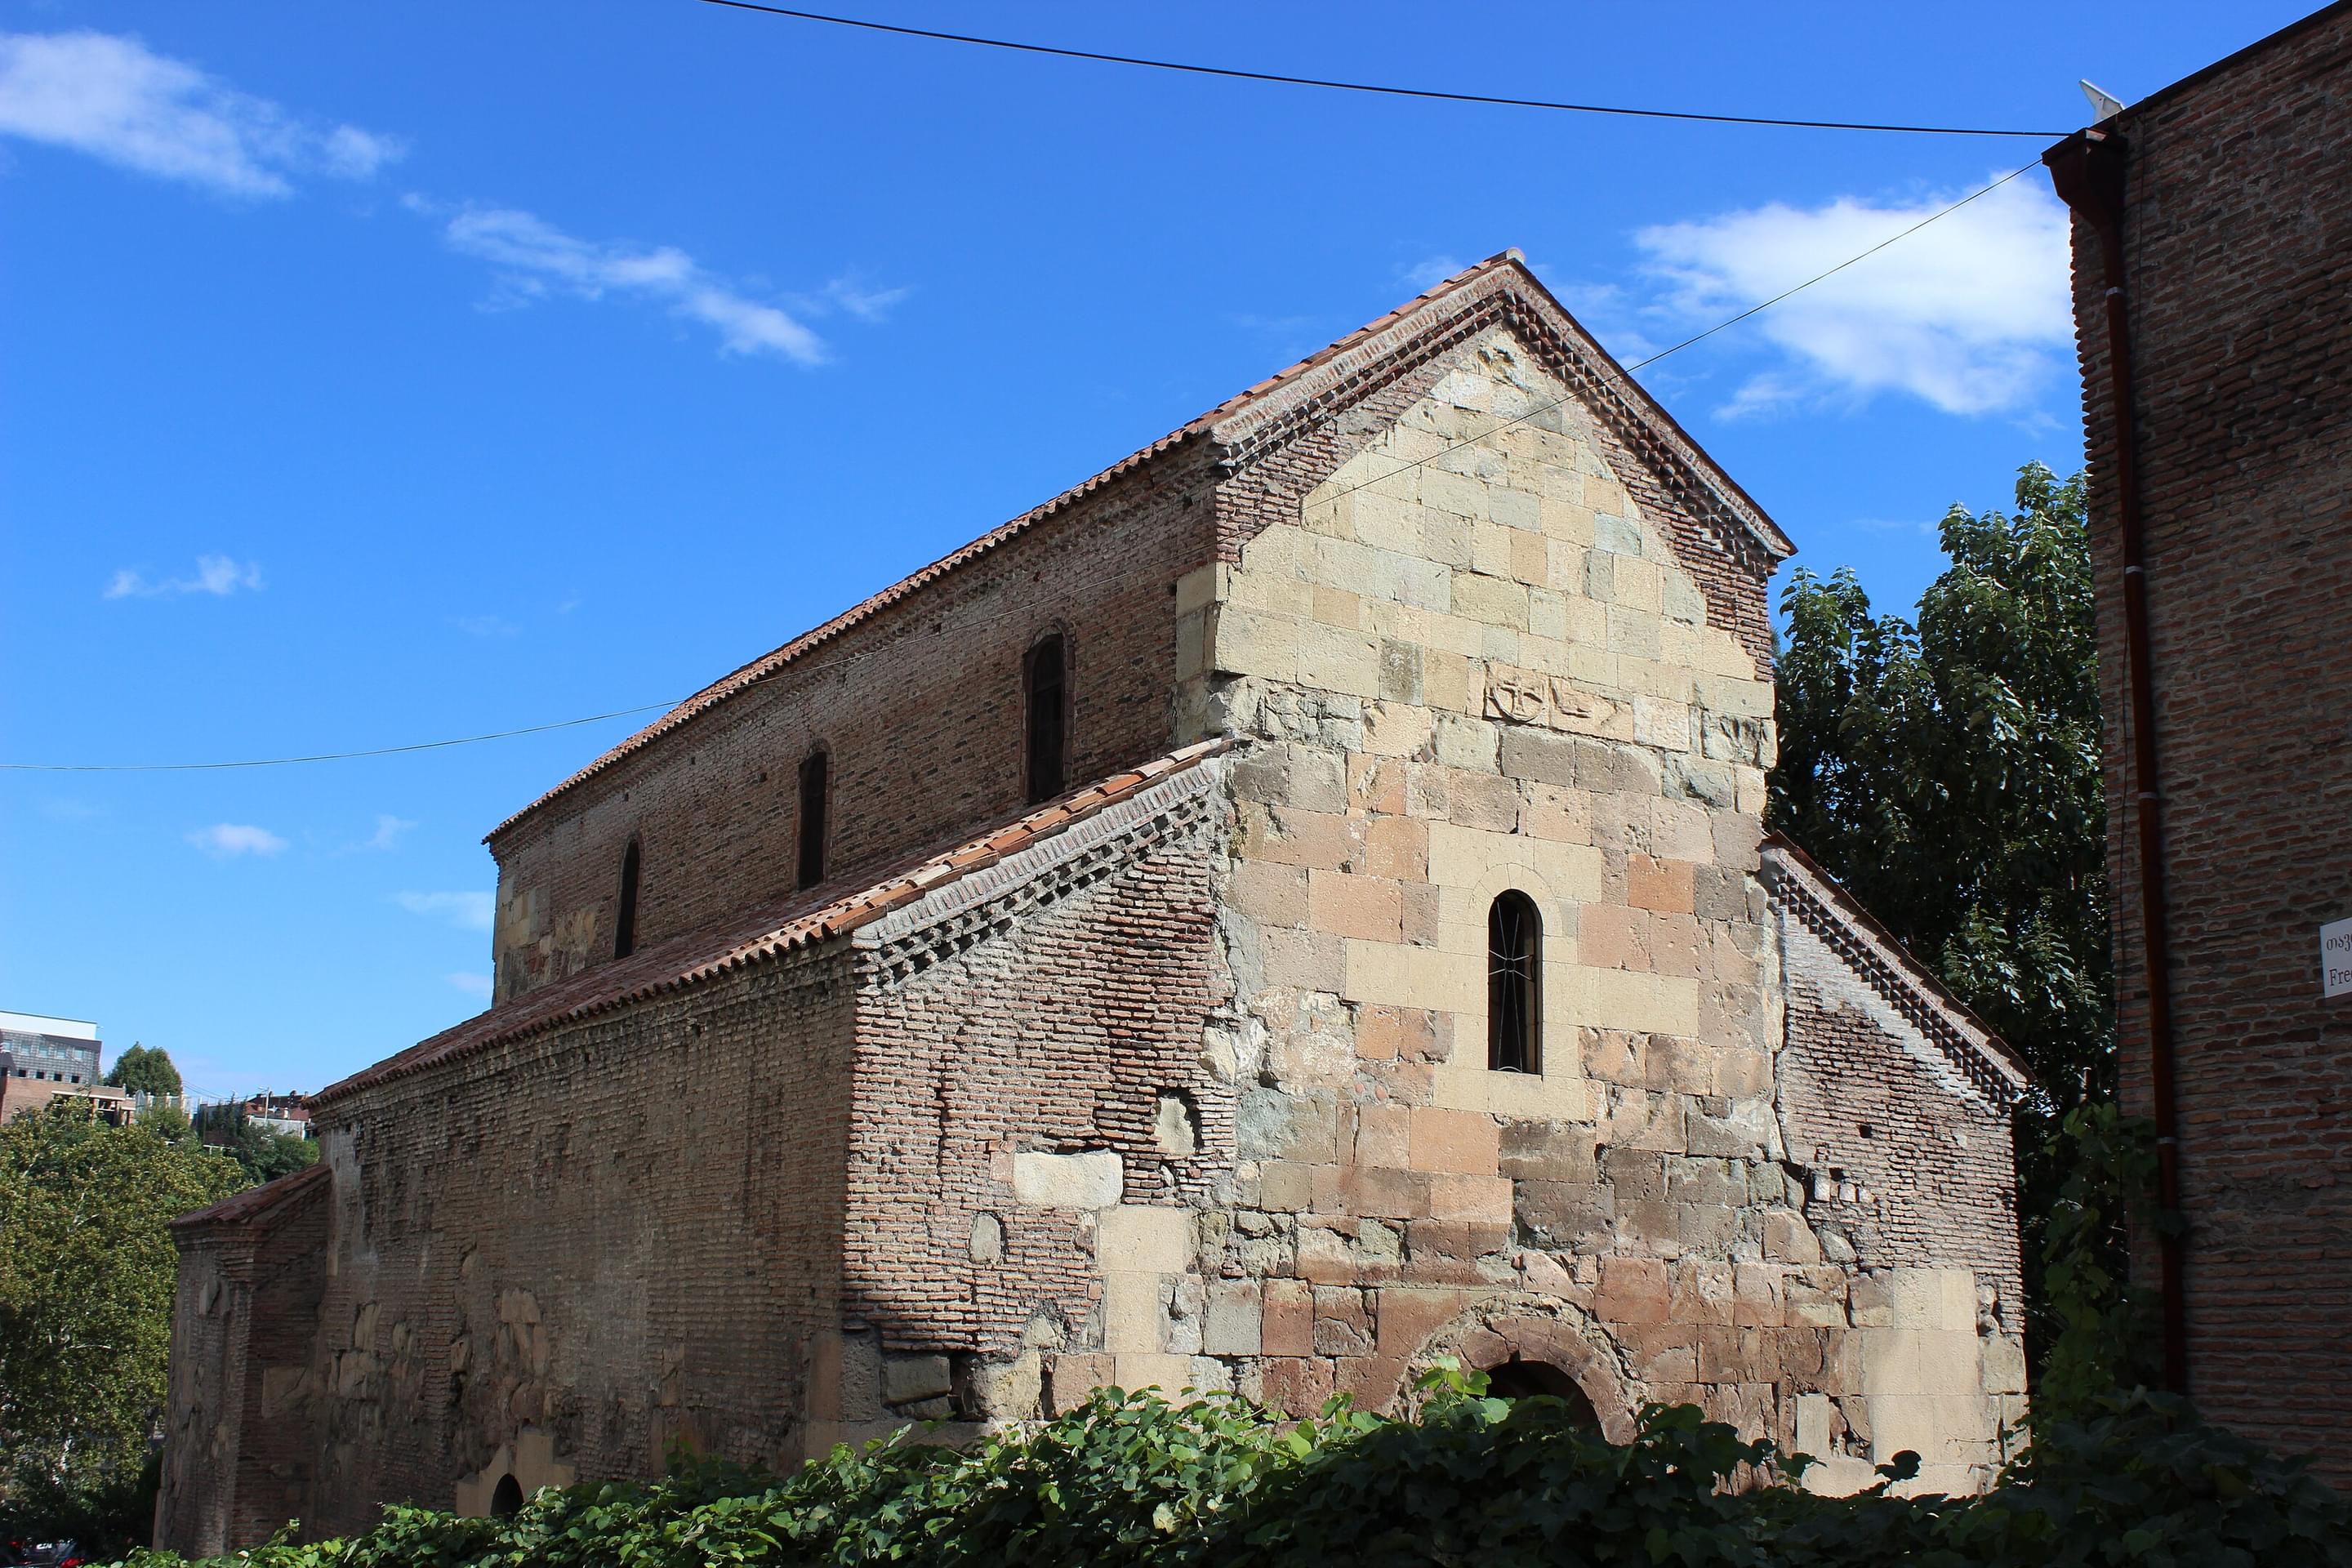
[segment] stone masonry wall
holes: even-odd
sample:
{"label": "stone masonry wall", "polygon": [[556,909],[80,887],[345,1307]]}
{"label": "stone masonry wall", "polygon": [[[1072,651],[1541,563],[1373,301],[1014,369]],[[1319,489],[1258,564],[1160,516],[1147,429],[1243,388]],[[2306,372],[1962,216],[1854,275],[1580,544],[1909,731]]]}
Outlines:
{"label": "stone masonry wall", "polygon": [[[1298,522],[1271,525],[1179,592],[1196,721],[1255,738],[1233,772],[1238,825],[1223,913],[1240,1096],[1238,1205],[1224,1234],[1203,1229],[1202,1275],[1256,1286],[1260,1358],[1239,1373],[1244,1389],[1282,1408],[1311,1409],[1336,1388],[1381,1407],[1439,1351],[1549,1362],[1575,1380],[1605,1429],[1622,1430],[1643,1398],[1691,1399],[1750,1430],[1795,1438],[1801,1394],[1863,1387],[1851,1267],[1825,1263],[1774,1124],[1774,1058],[1781,1044],[1778,960],[1756,871],[1772,692],[1752,648],[1717,622],[1710,597],[1611,464],[1582,405],[1537,364],[1514,335],[1489,331],[1436,364],[1412,407],[1308,494]],[[1530,895],[1542,914],[1544,1059],[1534,1076],[1486,1069],[1486,913],[1507,888]],[[1975,1314],[1967,1270],[1907,1277],[1906,1323]],[[1968,1486],[1993,1456],[1957,1442],[1930,1451],[1932,1484]]]}
{"label": "stone masonry wall", "polygon": [[741,1460],[797,1459],[809,1369],[822,1334],[837,1321],[852,989],[837,953],[754,965],[680,994],[489,1048],[421,1074],[378,1083],[321,1108],[323,1155],[333,1172],[333,1226],[305,1397],[322,1432],[320,1481],[299,1516],[313,1535],[362,1527],[386,1499],[482,1511],[502,1473],[528,1487],[576,1475],[656,1474],[669,1440]]}
{"label": "stone masonry wall", "polygon": [[698,929],[793,889],[800,763],[819,743],[832,755],[828,884],[856,886],[862,873],[1017,814],[1024,801],[1022,656],[1046,632],[1062,632],[1071,664],[1070,783],[1077,784],[1171,750],[1171,584],[1212,554],[1205,464],[1180,447],[1085,496],[560,796],[491,837],[501,868],[494,953],[501,1002],[611,957],[622,859],[632,835],[642,844],[635,936],[639,946]]}
{"label": "stone masonry wall", "polygon": [[[2285,1451],[2307,1451],[2338,1486],[2352,1483],[2352,997],[2322,997],[2317,927],[2352,915],[2352,858],[2342,851],[2352,807],[2352,8],[2336,6],[2242,58],[2127,111],[2118,124],[2130,147],[2125,247],[2139,433],[2180,1116],[2190,1390],[2206,1414]],[[2120,543],[2102,266],[2095,234],[2078,218],[2074,231],[2074,304],[2083,374],[2099,622],[2125,1101],[2150,1110],[2118,553]]]}

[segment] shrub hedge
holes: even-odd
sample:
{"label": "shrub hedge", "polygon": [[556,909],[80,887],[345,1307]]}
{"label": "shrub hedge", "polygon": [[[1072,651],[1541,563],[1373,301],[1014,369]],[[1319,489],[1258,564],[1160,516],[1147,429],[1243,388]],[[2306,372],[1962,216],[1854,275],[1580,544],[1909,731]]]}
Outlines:
{"label": "shrub hedge", "polygon": [[[1445,1373],[1414,1418],[1385,1420],[1336,1405],[1319,1420],[1279,1425],[1227,1394],[1184,1405],[1110,1389],[1065,1416],[961,1449],[909,1438],[835,1451],[785,1478],[711,1461],[678,1461],[660,1482],[604,1481],[539,1492],[513,1517],[493,1521],[393,1506],[367,1534],[307,1545],[282,1540],[222,1562],[259,1568],[681,1568],[730,1564],[926,1564],[1187,1568],[1388,1568],[1391,1565],[1677,1564],[1711,1568],[1829,1568],[2140,1565],[2144,1568],[2352,1568],[2352,1505],[2297,1466],[2197,1421],[2182,1402],[2140,1390],[2086,1401],[2078,1418],[2047,1422],[1996,1489],[1978,1498],[1892,1496],[1916,1461],[1882,1468],[1878,1485],[1856,1498],[1818,1498],[1795,1484],[1808,1463],[1682,1406],[1649,1408],[1635,1442],[1614,1447],[1578,1426],[1559,1400],[1487,1398],[1481,1378]],[[183,1568],[171,1553],[137,1552],[129,1568]]]}

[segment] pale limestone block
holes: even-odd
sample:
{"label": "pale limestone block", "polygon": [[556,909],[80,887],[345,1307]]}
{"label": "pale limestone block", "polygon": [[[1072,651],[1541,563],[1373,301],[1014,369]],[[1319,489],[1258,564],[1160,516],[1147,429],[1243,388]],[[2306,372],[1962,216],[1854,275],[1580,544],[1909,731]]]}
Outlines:
{"label": "pale limestone block", "polygon": [[1714,860],[1715,849],[1711,815],[1705,807],[1690,801],[1662,798],[1649,803],[1651,819],[1650,853],[1662,859],[1688,861],[1703,865]]}
{"label": "pale limestone block", "polygon": [[1683,704],[1654,698],[1636,696],[1632,704],[1633,738],[1640,743],[1669,751],[1686,752],[1695,744],[1689,709]]}
{"label": "pale limestone block", "polygon": [[1113,1352],[1153,1352],[1164,1349],[1163,1277],[1154,1273],[1113,1271],[1105,1275],[1102,1300],[1104,1348]]}
{"label": "pale limestone block", "polygon": [[1190,1209],[1144,1205],[1122,1205],[1106,1211],[1098,1217],[1097,1248],[1099,1265],[1107,1273],[1132,1271],[1181,1272],[1192,1262],[1192,1217]]}
{"label": "pale limestone block", "polygon": [[1507,579],[1513,577],[1513,531],[1507,527],[1491,521],[1474,522],[1470,529],[1471,567],[1475,573]]}
{"label": "pale limestone block", "polygon": [[1428,652],[1441,652],[1468,658],[1482,657],[1486,628],[1484,624],[1449,611],[1431,612],[1426,622]]}
{"label": "pale limestone block", "polygon": [[1426,508],[1466,520],[1484,521],[1488,517],[1487,487],[1483,481],[1449,471],[1433,465],[1422,469],[1419,498]]}
{"label": "pale limestone block", "polygon": [[2026,1364],[2021,1338],[2013,1335],[1993,1334],[1981,1341],[1981,1388],[1986,1394],[2008,1395],[2022,1394],[2027,1391]]}
{"label": "pale limestone block", "polygon": [[1985,1401],[1979,1395],[1875,1394],[1869,1399],[1873,1456],[1876,1463],[1888,1463],[1895,1454],[1907,1449],[1918,1453],[1925,1463],[1960,1466],[1989,1460],[1993,1435]]}
{"label": "pale limestone block", "polygon": [[1181,616],[1204,608],[1219,597],[1221,565],[1213,564],[1189,572],[1178,579],[1175,587],[1175,610]]}
{"label": "pale limestone block", "polygon": [[1593,1118],[1590,1082],[1565,1062],[1575,1055],[1572,1046],[1547,1027],[1544,1070],[1539,1074],[1494,1072],[1486,1068],[1484,1050],[1484,1011],[1475,1017],[1465,1016],[1457,1027],[1472,1031],[1475,1061],[1440,1063],[1433,1078],[1433,1103],[1438,1106],[1522,1120],[1588,1122]]}
{"label": "pale limestone block", "polygon": [[1123,1162],[1116,1151],[1106,1150],[1066,1154],[1018,1151],[1013,1157],[1013,1185],[1016,1201],[1026,1205],[1078,1209],[1101,1209],[1118,1203],[1123,1190]]}
{"label": "pale limestone block", "polygon": [[1644,1033],[1658,1029],[1657,976],[1648,973],[1610,969],[1590,971],[1591,1003],[1584,1022],[1591,1027]]}
{"label": "pale limestone block", "polygon": [[1356,592],[1317,584],[1313,589],[1310,618],[1318,624],[1349,631],[1364,631],[1363,602]]}
{"label": "pale limestone block", "polygon": [[1566,600],[1562,595],[1549,588],[1538,588],[1529,593],[1529,631],[1535,637],[1545,639],[1548,643],[1563,644],[1569,639],[1569,614]]}
{"label": "pale limestone block", "polygon": [[1446,712],[1436,717],[1433,738],[1436,760],[1446,766],[1481,774],[1497,774],[1500,735],[1496,723],[1460,713]]}
{"label": "pale limestone block", "polygon": [[1354,536],[1360,542],[1377,549],[1407,553],[1418,543],[1420,525],[1419,507],[1370,489],[1356,491],[1351,498],[1357,504],[1352,518]]}
{"label": "pale limestone block", "polygon": [[1848,1457],[1831,1457],[1806,1469],[1803,1480],[1804,1489],[1816,1495],[1839,1497],[1853,1495],[1878,1481],[1874,1464],[1868,1459]]}
{"label": "pale limestone block", "polygon": [[1614,564],[1614,602],[1621,606],[1661,616],[1664,572],[1655,561],[1622,555]]}
{"label": "pale limestone block", "polygon": [[1211,668],[1227,674],[1260,677],[1287,682],[1297,679],[1298,638],[1296,620],[1249,609],[1230,603],[1218,606],[1208,629]]}
{"label": "pale limestone block", "polygon": [[1310,584],[1356,590],[1373,580],[1378,552],[1353,540],[1318,536],[1307,540],[1298,573]]}
{"label": "pale limestone block", "polygon": [[1180,616],[1177,622],[1176,677],[1179,681],[1193,679],[1207,673],[1207,612],[1195,610]]}
{"label": "pale limestone block", "polygon": [[1710,626],[1702,634],[1698,672],[1709,676],[1753,682],[1757,678],[1757,660],[1728,631]]}
{"label": "pale limestone block", "polygon": [[1696,695],[1695,681],[1687,669],[1658,659],[1620,655],[1614,663],[1618,683],[1628,694],[1688,704]]}
{"label": "pale limestone block", "polygon": [[1760,820],[1768,803],[1768,780],[1763,770],[1742,764],[1734,764],[1732,770],[1735,787],[1735,803],[1737,809],[1742,816]]}
{"label": "pale limestone block", "polygon": [[1472,707],[1475,690],[1471,660],[1465,655],[1424,647],[1423,659],[1423,700],[1429,708],[1465,714]]}
{"label": "pale limestone block", "polygon": [[1834,1440],[1834,1404],[1828,1395],[1817,1394],[1800,1394],[1795,1400],[1795,1450],[1818,1458],[1830,1456]]}
{"label": "pale limestone block", "polygon": [[1459,1012],[1483,1005],[1486,978],[1481,966],[1433,949],[1343,939],[1344,977],[1340,994],[1351,1002]]}
{"label": "pale limestone block", "polygon": [[1638,609],[1612,603],[1608,611],[1607,647],[1622,659],[1629,658],[1656,660],[1659,656],[1660,619],[1654,612]]}
{"label": "pale limestone block", "polygon": [[1662,618],[1659,630],[1660,643],[1660,662],[1675,668],[1689,670],[1696,668],[1700,634],[1697,628],[1675,620]]}
{"label": "pale limestone block", "polygon": [[1738,717],[1766,719],[1773,716],[1773,689],[1769,683],[1755,679],[1702,673],[1696,679],[1697,703],[1712,711]]}
{"label": "pale limestone block", "polygon": [[1479,656],[1485,659],[1519,665],[1526,663],[1521,649],[1522,632],[1512,627],[1482,624],[1478,646]]}
{"label": "pale limestone block", "polygon": [[[1433,742],[1436,719],[1427,707],[1398,702],[1376,702],[1368,712],[1365,733],[1365,752],[1376,757],[1402,758],[1419,754]],[[1423,689],[1427,696],[1428,672],[1424,663]]]}
{"label": "pale limestone block", "polygon": [[[1669,569],[1663,574],[1661,612],[1667,620],[1695,627],[1704,626],[1706,616],[1704,593],[1693,578],[1678,569]],[[1695,640],[1692,646],[1695,655],[1697,644]]]}
{"label": "pale limestone block", "polygon": [[1297,626],[1297,679],[1300,684],[1365,699],[1380,696],[1378,644],[1374,638],[1360,632],[1315,624]]}
{"label": "pale limestone block", "polygon": [[1120,1352],[1113,1355],[1113,1380],[1118,1387],[1130,1391],[1157,1387],[1171,1403],[1190,1403],[1178,1398],[1181,1391],[1191,1386],[1192,1357],[1185,1355],[1147,1352]]}
{"label": "pale limestone block", "polygon": [[1454,574],[1451,602],[1454,613],[1486,624],[1526,631],[1529,623],[1528,594],[1526,585],[1503,575],[1492,575],[1476,570]]}
{"label": "pale limestone block", "polygon": [[1489,515],[1494,522],[1507,529],[1539,532],[1543,527],[1541,497],[1516,488],[1497,488],[1490,490],[1488,498]]}

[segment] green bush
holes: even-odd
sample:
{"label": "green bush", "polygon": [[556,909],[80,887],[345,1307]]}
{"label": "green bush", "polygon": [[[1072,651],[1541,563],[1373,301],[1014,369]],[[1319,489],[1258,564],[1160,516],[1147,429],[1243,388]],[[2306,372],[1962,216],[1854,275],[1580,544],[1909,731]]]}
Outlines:
{"label": "green bush", "polygon": [[[1887,1488],[1913,1467],[1883,1467],[1879,1485],[1856,1498],[1817,1498],[1787,1482],[1808,1465],[1683,1406],[1649,1408],[1633,1443],[1606,1444],[1558,1400],[1486,1398],[1481,1379],[1447,1373],[1417,1419],[1381,1419],[1335,1405],[1318,1421],[1276,1424],[1226,1394],[1186,1405],[1108,1389],[1075,1413],[961,1449],[907,1439],[835,1452],[784,1479],[714,1462],[680,1461],[657,1483],[597,1482],[539,1492],[512,1519],[484,1520],[395,1506],[364,1536],[309,1545],[275,1542],[226,1562],[249,1568],[697,1568],[708,1565],[929,1564],[1181,1568],[1389,1568],[1392,1565],[1678,1564],[1695,1568],[1990,1568],[2352,1567],[2352,1508],[2301,1468],[2198,1423],[2179,1401],[2138,1392],[2087,1401],[2084,1417],[2052,1425],[1994,1490],[1980,1498],[1895,1498]],[[182,1568],[176,1556],[139,1552],[131,1568]]]}

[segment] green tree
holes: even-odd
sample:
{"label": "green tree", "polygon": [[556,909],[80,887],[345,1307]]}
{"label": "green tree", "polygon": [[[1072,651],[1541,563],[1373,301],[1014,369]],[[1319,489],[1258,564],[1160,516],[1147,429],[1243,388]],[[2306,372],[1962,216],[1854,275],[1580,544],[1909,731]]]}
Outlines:
{"label": "green tree", "polygon": [[248,1184],[235,1162],[199,1148],[175,1145],[138,1126],[113,1126],[94,1119],[88,1107],[63,1103],[0,1125],[0,1456],[7,1465],[0,1483],[13,1498],[119,1492],[136,1481],[163,1402],[176,1258],[167,1222]]}
{"label": "green tree", "polygon": [[194,1124],[204,1142],[234,1158],[254,1184],[264,1183],[308,1166],[318,1159],[317,1144],[305,1137],[282,1132],[255,1121],[240,1103],[200,1107]]}
{"label": "green tree", "polygon": [[104,1079],[105,1084],[137,1092],[175,1096],[183,1093],[183,1080],[166,1052],[161,1048],[149,1049],[137,1043],[121,1053]]}
{"label": "green tree", "polygon": [[[2070,1175],[2052,1144],[2059,1121],[2075,1107],[2113,1095],[2115,1047],[2095,632],[2083,484],[2032,463],[2019,471],[2013,511],[1949,510],[1939,531],[1948,566],[1921,597],[1915,624],[1875,613],[1851,571],[1795,574],[1782,599],[1788,631],[1778,664],[1779,761],[1769,779],[1767,823],[1787,833],[1846,885],[2028,1062],[2037,1089],[2020,1118],[2018,1143],[2028,1260],[2040,1258],[2043,1221]],[[2029,1311],[2042,1307],[2038,1271],[2029,1264]],[[2119,1277],[2119,1230],[2107,1246]]]}

